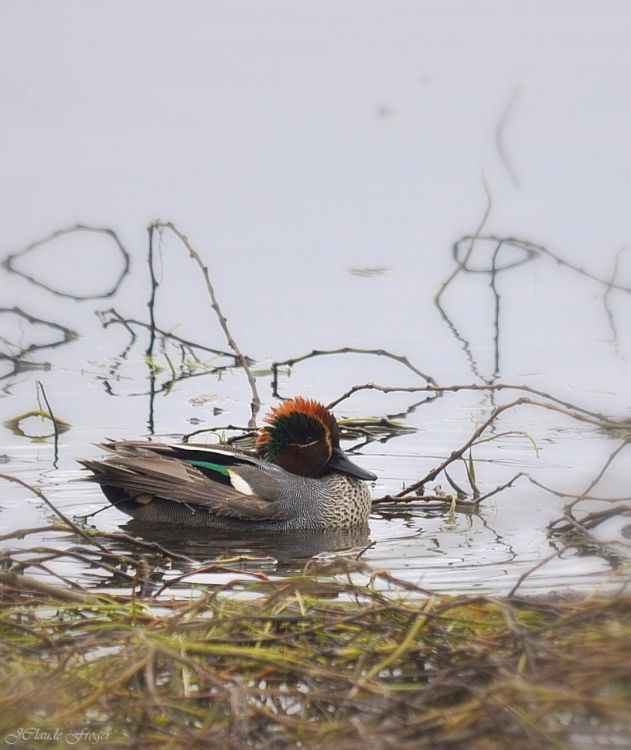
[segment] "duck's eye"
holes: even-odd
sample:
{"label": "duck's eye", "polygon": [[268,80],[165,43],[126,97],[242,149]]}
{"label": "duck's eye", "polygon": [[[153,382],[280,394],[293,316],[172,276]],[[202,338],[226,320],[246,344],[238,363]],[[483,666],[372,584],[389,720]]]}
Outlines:
{"label": "duck's eye", "polygon": [[307,445],[318,441],[321,436],[312,434],[310,435],[304,435],[299,437],[296,441],[297,444],[302,445]]}

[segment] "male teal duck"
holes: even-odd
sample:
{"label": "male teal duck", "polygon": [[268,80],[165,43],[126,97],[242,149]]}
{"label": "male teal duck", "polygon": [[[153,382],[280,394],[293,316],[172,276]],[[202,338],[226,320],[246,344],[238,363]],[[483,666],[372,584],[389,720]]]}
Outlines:
{"label": "male teal duck", "polygon": [[137,520],[193,526],[279,530],[312,529],[348,529],[366,524],[371,508],[370,492],[363,480],[374,481],[376,476],[354,464],[340,448],[340,430],[334,415],[322,404],[299,397],[284,402],[271,410],[258,434],[255,452],[237,450],[221,445],[189,444],[166,444],[144,441],[111,441],[101,446],[114,455],[104,460],[86,459],[79,462],[94,473],[88,479],[99,483],[104,494],[113,505]]}

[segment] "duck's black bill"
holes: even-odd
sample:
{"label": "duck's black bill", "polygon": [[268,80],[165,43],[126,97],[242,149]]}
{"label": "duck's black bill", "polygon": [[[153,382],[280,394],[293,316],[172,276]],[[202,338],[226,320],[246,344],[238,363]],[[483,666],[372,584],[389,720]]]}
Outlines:
{"label": "duck's black bill", "polygon": [[332,457],[329,463],[329,468],[367,481],[373,481],[377,479],[376,475],[363,469],[352,462],[344,452],[339,448],[334,448]]}

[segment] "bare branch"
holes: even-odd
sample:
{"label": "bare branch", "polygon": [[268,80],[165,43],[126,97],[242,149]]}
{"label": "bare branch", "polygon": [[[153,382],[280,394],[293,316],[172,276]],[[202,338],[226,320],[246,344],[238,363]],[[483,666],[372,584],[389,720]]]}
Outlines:
{"label": "bare branch", "polygon": [[151,226],[156,229],[169,229],[177,236],[187,249],[191,258],[195,261],[202,272],[211,301],[211,305],[216,314],[229,346],[234,352],[247,377],[252,394],[250,427],[256,429],[256,416],[260,408],[261,403],[256,386],[255,378],[253,376],[246,357],[241,352],[229,329],[226,317],[223,314],[217,300],[213,286],[210,279],[208,268],[198,253],[192,246],[187,236],[180,231],[172,222],[155,221]]}

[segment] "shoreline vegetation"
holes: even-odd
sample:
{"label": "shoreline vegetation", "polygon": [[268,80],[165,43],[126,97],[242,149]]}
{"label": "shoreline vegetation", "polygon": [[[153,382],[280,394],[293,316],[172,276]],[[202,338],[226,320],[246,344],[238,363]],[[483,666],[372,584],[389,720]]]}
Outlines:
{"label": "shoreline vegetation", "polygon": [[[24,747],[64,748],[73,743],[112,748],[352,748],[360,741],[365,748],[588,748],[623,745],[630,732],[631,663],[627,655],[631,634],[631,597],[623,591],[619,595],[497,599],[486,596],[439,596],[376,572],[369,584],[354,584],[352,576],[363,563],[336,558],[326,566],[311,566],[302,574],[276,580],[261,574],[247,580],[239,577],[218,587],[192,586],[187,599],[148,597],[139,578],[131,595],[115,595],[50,585],[28,576],[4,572],[0,577],[1,678],[0,683],[0,732],[6,743]],[[391,588],[386,592],[374,585],[385,577]]]}

